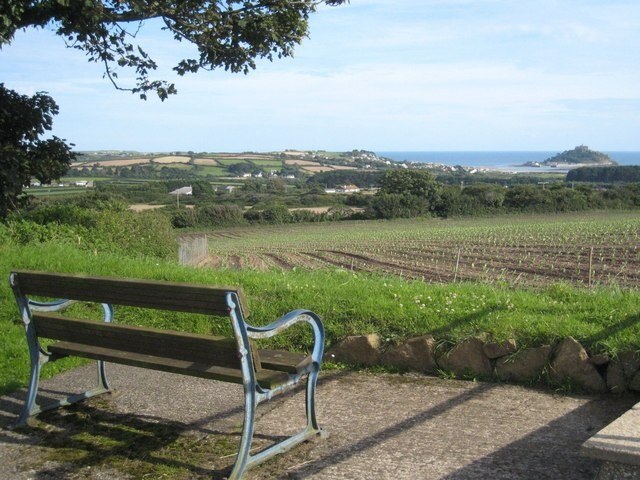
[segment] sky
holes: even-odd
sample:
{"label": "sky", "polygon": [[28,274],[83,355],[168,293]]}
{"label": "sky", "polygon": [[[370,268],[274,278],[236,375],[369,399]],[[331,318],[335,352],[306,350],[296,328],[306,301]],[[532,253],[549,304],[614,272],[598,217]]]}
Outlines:
{"label": "sky", "polygon": [[[53,134],[73,142],[77,150],[198,151],[269,151],[296,149],[342,151],[360,149],[379,151],[564,151],[583,144],[600,151],[640,151],[640,2],[636,0],[353,0],[345,6],[321,8],[310,20],[310,34],[292,58],[261,62],[248,76],[219,71],[175,77],[170,68],[192,51],[149,21],[138,36],[140,43],[160,65],[155,77],[175,81],[179,93],[162,102],[155,97],[143,102],[130,93],[115,90],[103,74],[102,66],[88,62],[83,52],[65,48],[64,42],[51,31],[31,29],[17,34],[12,43],[0,49],[0,82],[26,95],[45,90],[57,101],[61,111],[54,121]],[[119,75],[126,84],[124,70]]]}

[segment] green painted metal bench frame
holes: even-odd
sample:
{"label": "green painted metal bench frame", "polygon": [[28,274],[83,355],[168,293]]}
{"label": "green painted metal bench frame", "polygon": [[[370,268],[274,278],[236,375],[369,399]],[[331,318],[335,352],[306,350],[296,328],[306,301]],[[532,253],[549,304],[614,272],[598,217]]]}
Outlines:
{"label": "green painted metal bench frame", "polygon": [[[241,478],[246,470],[302,442],[324,433],[316,423],[315,390],[324,350],[324,328],[319,317],[309,310],[294,310],[264,328],[251,326],[245,320],[248,313],[242,289],[144,280],[121,279],[14,270],[10,275],[10,281],[26,331],[31,363],[30,381],[24,408],[17,422],[18,426],[26,424],[30,417],[44,411],[63,406],[110,391],[105,369],[105,361],[243,384],[244,390],[244,423],[237,457],[229,479]],[[306,377],[306,427],[298,433],[256,454],[250,454],[255,425],[255,413],[258,404],[292,388]],[[150,308],[230,317],[234,339],[114,324],[114,305]],[[93,389],[41,407],[36,402],[41,368],[45,363],[70,355],[98,360],[98,385]],[[299,322],[306,322],[312,327],[314,339],[311,355],[257,349],[254,340],[268,338]],[[78,301],[100,303],[104,311],[104,322],[64,317],[57,314]],[[39,338],[48,338],[58,341],[43,348]],[[47,297],[53,301],[39,301],[29,297]]]}

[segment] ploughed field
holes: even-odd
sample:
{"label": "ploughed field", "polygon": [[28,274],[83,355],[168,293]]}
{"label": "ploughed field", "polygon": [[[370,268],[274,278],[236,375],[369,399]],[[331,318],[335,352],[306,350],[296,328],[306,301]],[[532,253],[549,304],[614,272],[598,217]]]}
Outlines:
{"label": "ploughed field", "polygon": [[388,221],[335,222],[311,224],[226,229],[207,233],[210,255],[207,264],[214,268],[295,269],[340,268],[360,272],[396,275],[428,282],[477,281],[495,282],[499,281],[522,285],[541,285],[562,281],[584,285],[617,285],[631,287],[640,287],[640,214],[636,212],[591,212],[582,214],[504,216],[491,218],[445,219],[419,219]]}

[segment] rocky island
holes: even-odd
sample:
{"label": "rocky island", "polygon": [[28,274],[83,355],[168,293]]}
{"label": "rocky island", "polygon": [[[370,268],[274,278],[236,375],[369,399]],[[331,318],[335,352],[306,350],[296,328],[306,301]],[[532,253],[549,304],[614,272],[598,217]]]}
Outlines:
{"label": "rocky island", "polygon": [[571,150],[565,151],[547,159],[542,162],[528,162],[522,165],[528,167],[568,167],[591,166],[613,166],[618,164],[607,155],[603,153],[591,150],[586,145],[580,145]]}

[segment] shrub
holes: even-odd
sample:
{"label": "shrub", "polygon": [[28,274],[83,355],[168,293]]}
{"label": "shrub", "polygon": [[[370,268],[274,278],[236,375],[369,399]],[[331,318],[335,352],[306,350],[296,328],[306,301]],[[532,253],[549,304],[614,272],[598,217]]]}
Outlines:
{"label": "shrub", "polygon": [[[121,212],[109,210],[100,211],[80,208],[76,206],[57,205],[45,207],[29,213],[27,218],[18,219],[14,216],[4,224],[0,230],[0,235],[19,245],[27,245],[51,242],[77,245],[79,248],[97,253],[117,253],[135,256],[148,256],[166,258],[175,252],[175,239],[168,217],[157,212],[145,212],[137,213],[128,211]],[[49,213],[53,217],[46,217]]]}
{"label": "shrub", "polygon": [[236,205],[205,205],[201,206],[196,206],[196,216],[198,224],[202,226],[230,226],[239,225],[245,223],[242,209]]}
{"label": "shrub", "polygon": [[289,211],[285,206],[281,205],[277,205],[268,208],[263,211],[261,216],[265,223],[274,224],[281,224],[288,223],[292,221],[292,217]]}

